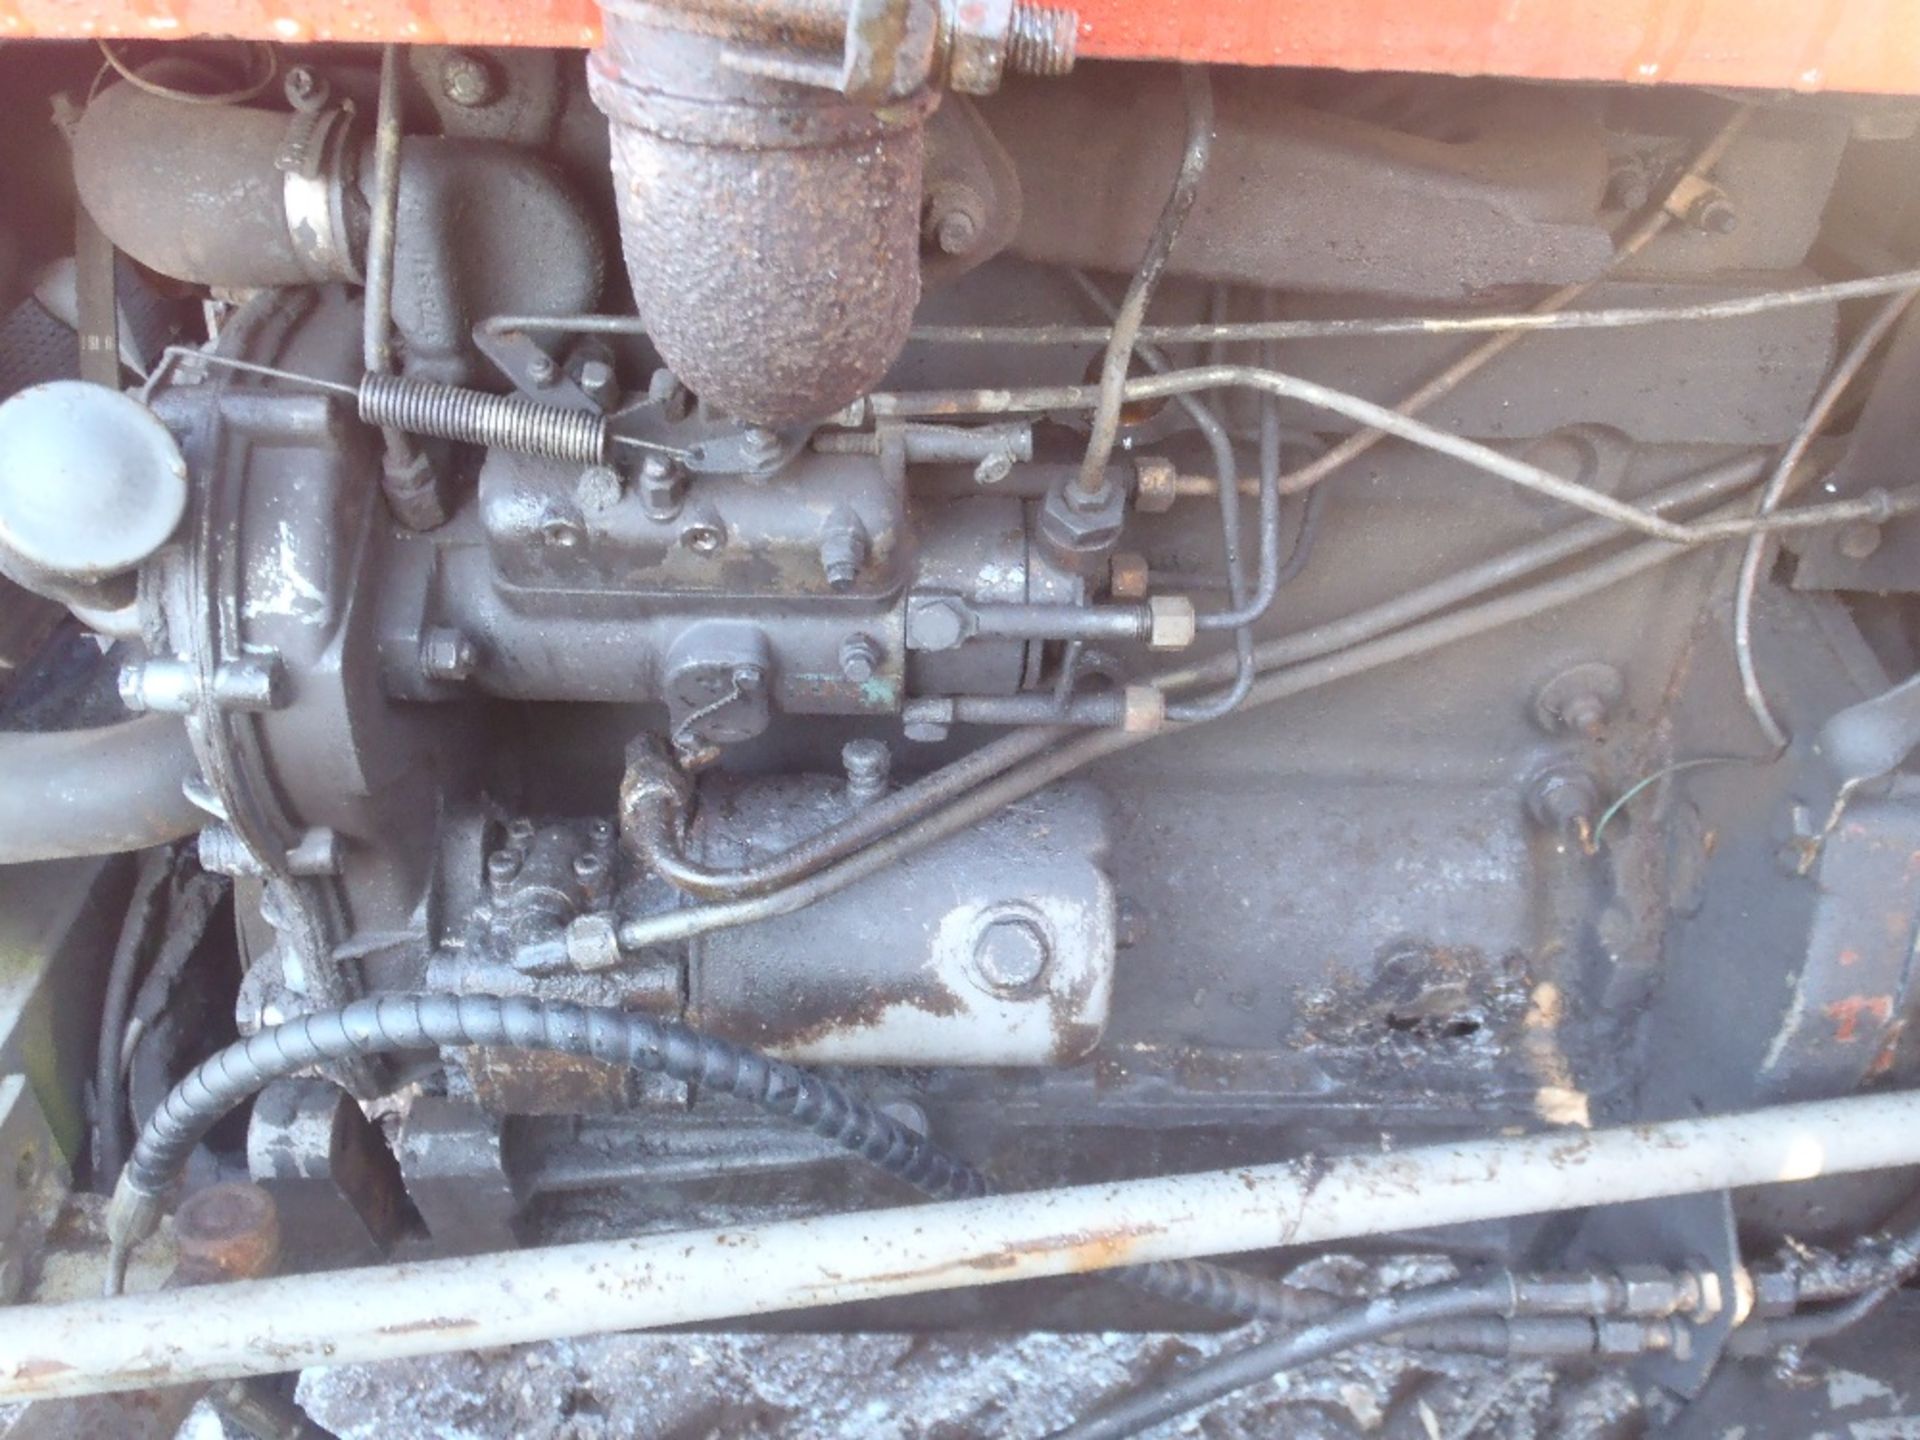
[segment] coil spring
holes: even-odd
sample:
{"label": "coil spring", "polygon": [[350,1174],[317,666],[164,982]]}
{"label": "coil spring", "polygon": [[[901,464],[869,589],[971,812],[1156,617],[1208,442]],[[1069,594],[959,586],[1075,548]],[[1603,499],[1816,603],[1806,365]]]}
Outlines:
{"label": "coil spring", "polygon": [[534,403],[515,396],[505,396],[371,372],[363,377],[358,390],[358,416],[370,425],[584,465],[603,464],[609,447],[606,418],[596,413]]}

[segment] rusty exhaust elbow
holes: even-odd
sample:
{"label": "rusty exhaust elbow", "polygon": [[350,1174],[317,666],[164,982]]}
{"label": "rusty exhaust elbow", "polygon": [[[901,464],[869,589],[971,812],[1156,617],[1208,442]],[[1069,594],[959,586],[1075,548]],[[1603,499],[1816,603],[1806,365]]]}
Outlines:
{"label": "rusty exhaust elbow", "polygon": [[605,0],[603,45],[590,59],[590,91],[611,122],[613,169],[624,254],[640,316],[670,370],[710,407],[745,421],[772,426],[824,418],[871,390],[901,353],[919,294],[918,228],[926,117],[935,100],[926,87],[899,98],[856,101],[823,86],[776,76],[784,58],[748,36],[739,41],[696,4],[680,7]]}

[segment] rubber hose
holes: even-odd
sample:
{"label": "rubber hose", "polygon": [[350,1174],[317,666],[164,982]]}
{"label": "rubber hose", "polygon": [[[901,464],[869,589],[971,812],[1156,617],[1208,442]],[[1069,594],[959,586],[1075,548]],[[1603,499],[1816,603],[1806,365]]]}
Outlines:
{"label": "rubber hose", "polygon": [[170,842],[199,831],[208,821],[207,815],[187,799],[182,786],[200,773],[182,720],[172,715],[150,715],[112,726],[69,731],[0,733],[0,865],[132,851]]}
{"label": "rubber hose", "polygon": [[[480,1045],[569,1054],[664,1076],[732,1096],[809,1129],[937,1201],[983,1197],[995,1188],[985,1174],[826,1078],[793,1064],[656,1017],[604,1007],[491,996],[397,995],[366,999],[258,1032],[212,1055],[179,1083],[150,1117],[116,1186],[113,1211],[150,1216],[197,1144],[226,1113],[268,1083],[316,1065],[357,1056],[454,1046]],[[1126,1268],[1117,1277],[1150,1294],[1242,1319],[1293,1313],[1288,1295],[1269,1282],[1202,1262],[1181,1261]],[[144,1235],[113,1235],[117,1251]]]}

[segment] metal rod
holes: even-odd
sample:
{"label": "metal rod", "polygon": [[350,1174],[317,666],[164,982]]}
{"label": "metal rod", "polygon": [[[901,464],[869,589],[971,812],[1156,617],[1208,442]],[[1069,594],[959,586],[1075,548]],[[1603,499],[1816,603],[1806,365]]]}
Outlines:
{"label": "metal rod", "polygon": [[976,1200],[150,1293],[133,1297],[0,1309],[0,1399],[40,1399],[525,1343],[596,1333],[694,1323],[1171,1260],[1317,1244],[1381,1234],[1920,1164],[1920,1095],[1892,1093],[1764,1109],[1740,1115],[1476,1141],[1019,1194]]}
{"label": "metal rod", "polygon": [[[1795,435],[1783,451],[1762,492],[1755,511],[1757,516],[1771,516],[1788,496],[1808,448],[1826,426],[1838,406],[1881,343],[1913,303],[1917,291],[1909,289],[1888,299],[1875,313],[1834,368]],[[1790,740],[1774,713],[1760,681],[1752,643],[1752,614],[1764,558],[1768,551],[1768,536],[1758,533],[1746,542],[1735,584],[1732,622],[1735,657],[1744,700],[1750,713],[1768,743],[1776,750],[1785,750]]]}
{"label": "metal rod", "polygon": [[[1136,344],[1231,344],[1487,334],[1512,330],[1533,333],[1619,329],[1740,319],[1783,311],[1887,296],[1920,286],[1920,269],[1815,285],[1763,291],[1750,295],[1686,304],[1486,313],[1142,325]],[[931,325],[914,327],[909,339],[928,344],[1049,346],[1106,345],[1112,333],[1112,325]],[[589,314],[553,316],[503,315],[486,318],[479,327],[489,334],[558,333],[645,335],[646,323],[637,317]]]}
{"label": "metal rod", "polygon": [[[1534,333],[1617,329],[1747,318],[1787,310],[1886,296],[1920,286],[1920,269],[1689,304],[1475,314],[1147,325],[1138,330],[1137,344],[1244,344],[1421,336],[1462,336],[1513,330]],[[1048,346],[1105,345],[1112,326],[1064,324],[1050,325],[935,325],[915,327],[909,339],[928,344]]]}
{"label": "metal rod", "polygon": [[389,44],[382,51],[373,152],[374,168],[374,196],[368,237],[363,322],[363,362],[368,373],[385,374],[392,370],[391,317],[402,126],[399,90],[401,47]]}
{"label": "metal rod", "polygon": [[[1402,412],[1296,376],[1251,366],[1221,365],[1134,379],[1124,387],[1125,400],[1166,398],[1202,390],[1243,388],[1291,399],[1360,421],[1374,430],[1446,456],[1529,491],[1613,521],[1649,537],[1686,545],[1865,518],[1884,519],[1913,503],[1907,493],[1817,506],[1767,516],[1722,519],[1704,527],[1674,522],[1483,445],[1439,429]],[[870,399],[879,414],[1003,413],[1086,408],[1098,402],[1098,388],[1084,384],[995,390],[877,394]]]}
{"label": "metal rod", "polygon": [[1184,222],[1192,209],[1212,151],[1214,106],[1211,82],[1204,66],[1186,66],[1181,71],[1188,130],[1176,178],[1139,267],[1118,310],[1106,348],[1088,444],[1072,493],[1089,498],[1106,494],[1106,469],[1117,437],[1123,401],[1121,391],[1131,366],[1138,331]]}

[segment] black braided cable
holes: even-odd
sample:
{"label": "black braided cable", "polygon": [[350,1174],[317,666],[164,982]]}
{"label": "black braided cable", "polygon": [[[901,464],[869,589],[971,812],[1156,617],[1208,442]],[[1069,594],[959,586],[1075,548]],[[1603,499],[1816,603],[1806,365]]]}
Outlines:
{"label": "black braided cable", "polygon": [[[405,994],[370,998],[265,1029],[214,1054],[181,1081],[150,1117],[122,1174],[118,1190],[156,1203],[180,1173],[193,1149],[225,1114],[269,1083],[314,1066],[351,1057],[472,1045],[561,1053],[632,1068],[730,1095],[818,1134],[935,1200],[977,1199],[996,1191],[988,1176],[822,1075],[730,1042],[644,1013],[524,998]],[[1204,1262],[1178,1260],[1116,1270],[1116,1277],[1153,1295],[1241,1319],[1293,1317],[1281,1286]]]}

